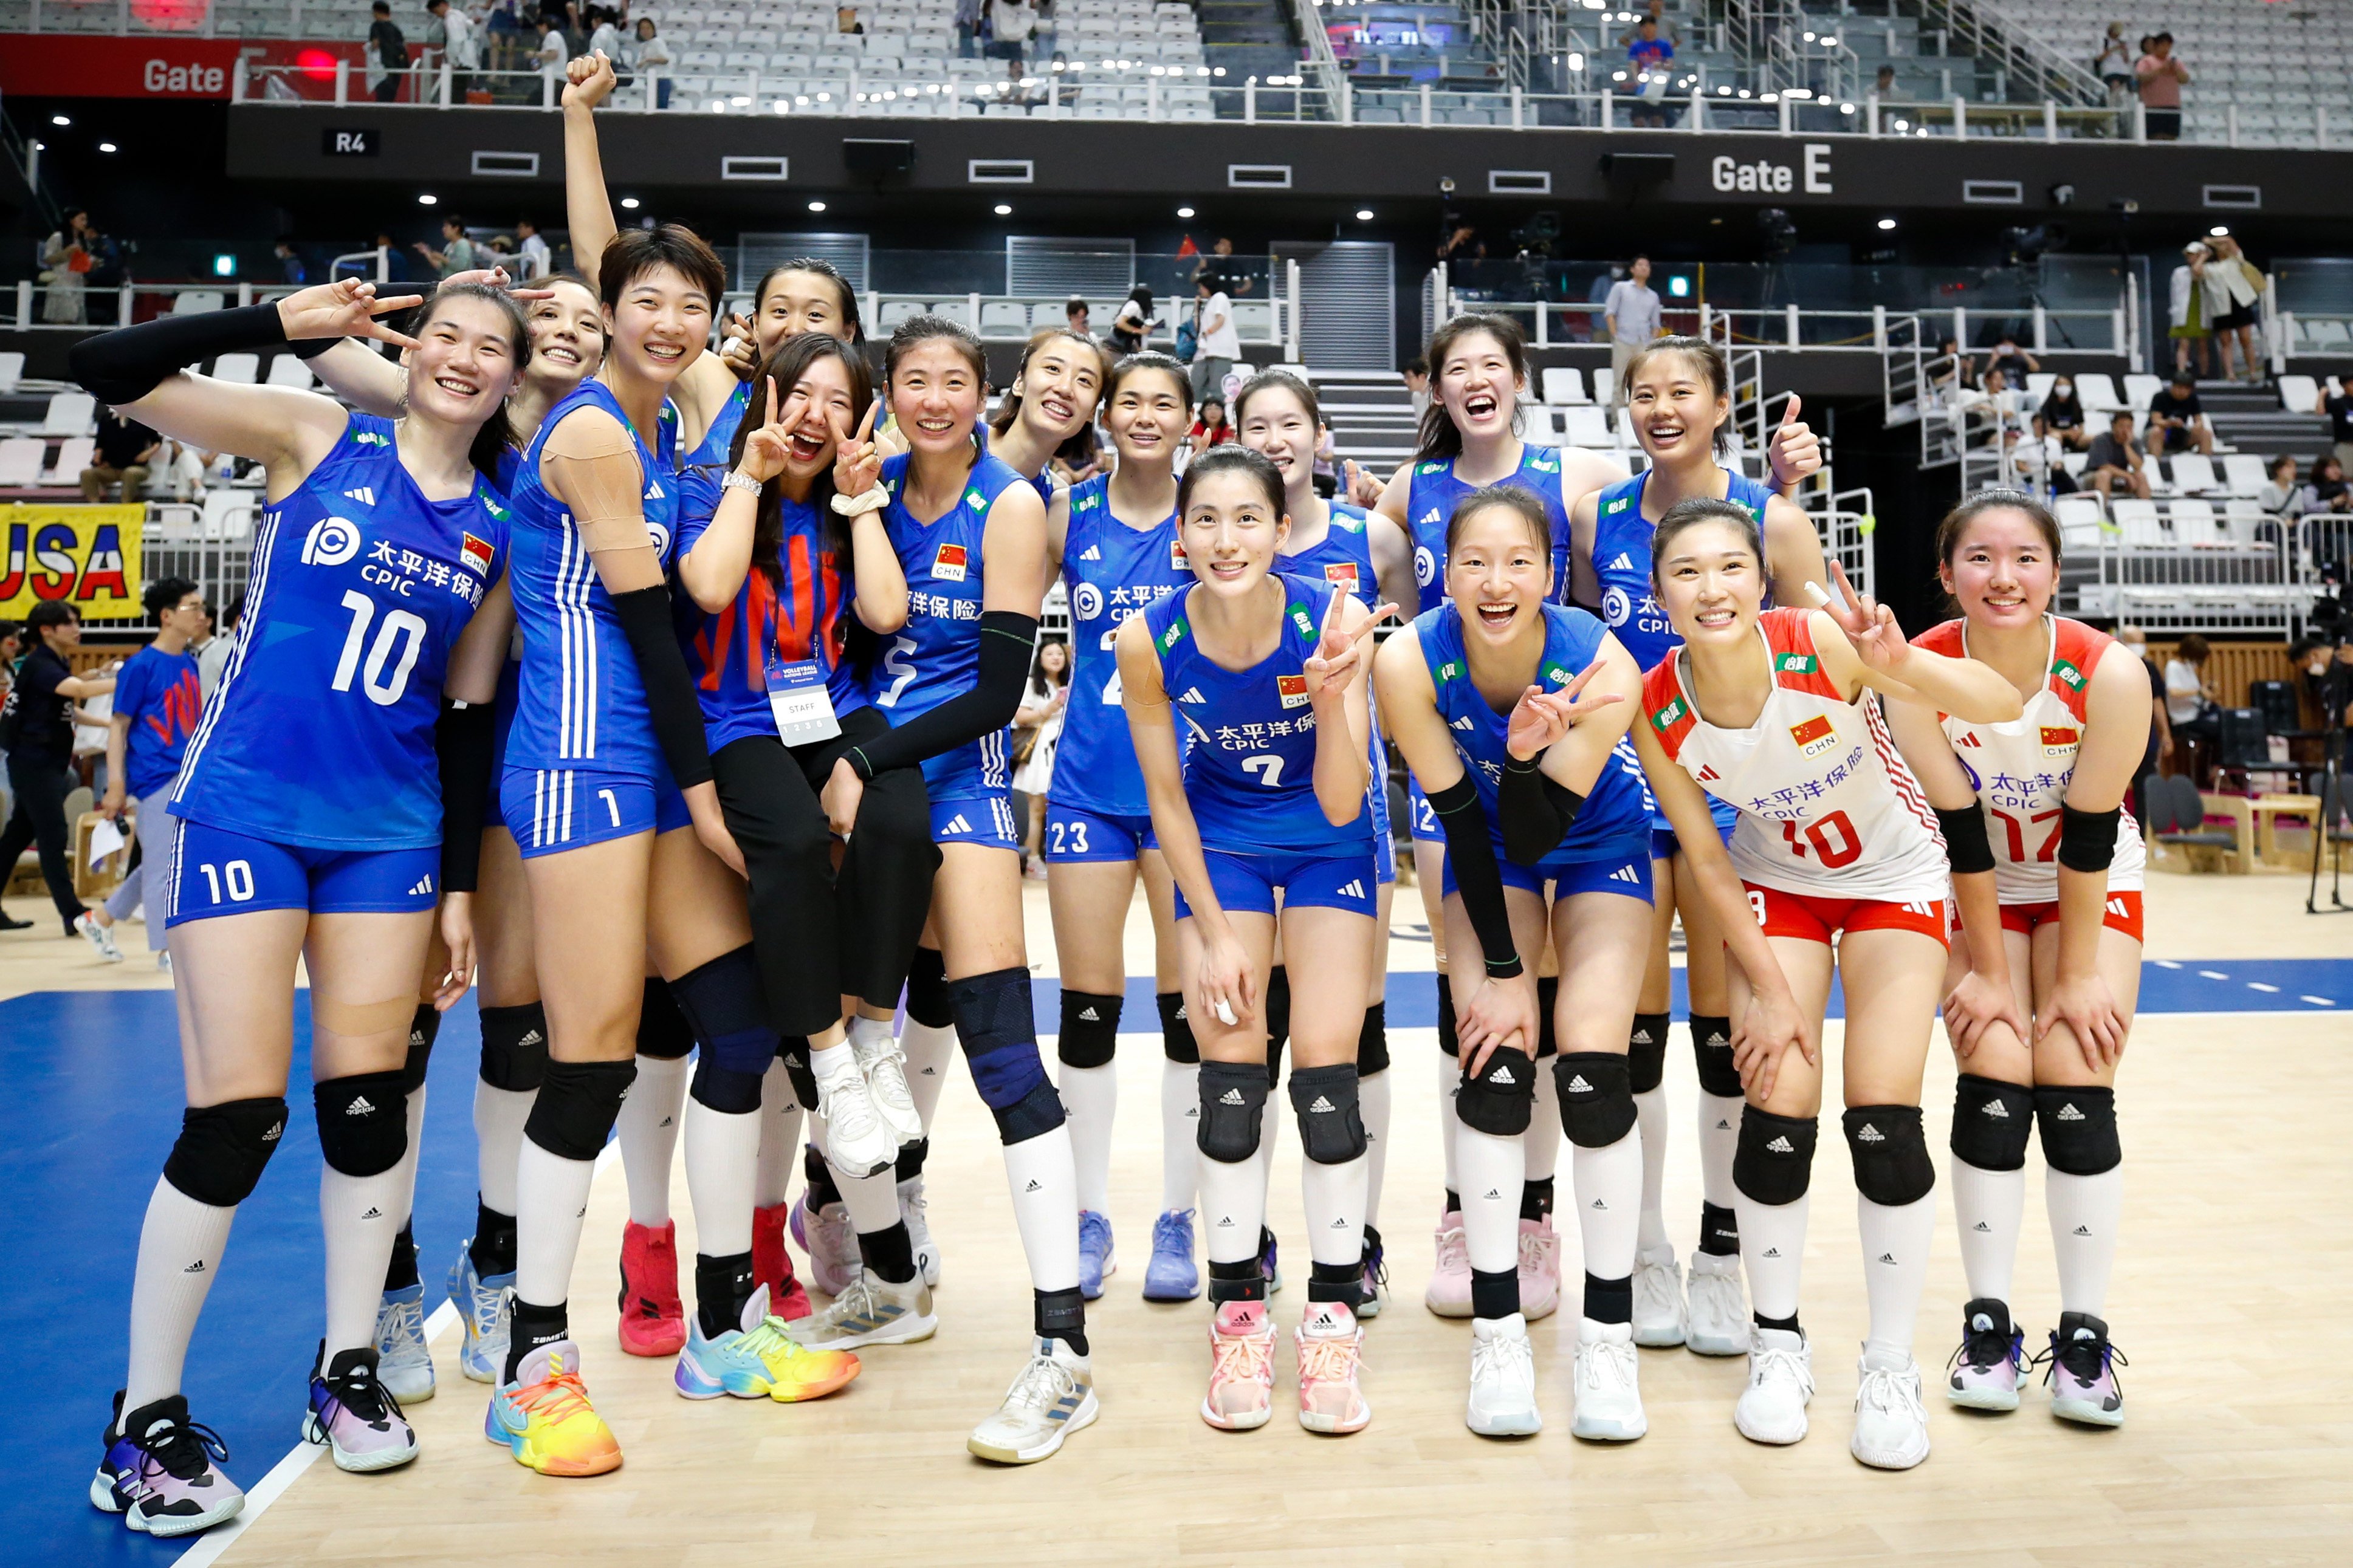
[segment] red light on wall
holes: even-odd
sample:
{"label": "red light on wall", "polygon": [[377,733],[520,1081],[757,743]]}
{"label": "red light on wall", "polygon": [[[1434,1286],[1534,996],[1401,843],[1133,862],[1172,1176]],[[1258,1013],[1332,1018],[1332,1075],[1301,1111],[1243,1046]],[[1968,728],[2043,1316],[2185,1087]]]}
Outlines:
{"label": "red light on wall", "polygon": [[332,79],[336,73],[337,57],[322,49],[306,48],[297,53],[296,63],[304,75],[314,79]]}

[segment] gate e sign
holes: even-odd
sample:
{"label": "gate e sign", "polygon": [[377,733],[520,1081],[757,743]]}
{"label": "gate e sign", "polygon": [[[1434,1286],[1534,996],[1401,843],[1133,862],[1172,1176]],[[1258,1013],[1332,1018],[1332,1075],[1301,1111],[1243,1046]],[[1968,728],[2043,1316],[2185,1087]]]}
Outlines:
{"label": "gate e sign", "polygon": [[1802,149],[1802,184],[1799,170],[1765,158],[1747,163],[1728,155],[1717,155],[1711,163],[1711,184],[1717,193],[1787,194],[1800,189],[1806,194],[1833,195],[1831,165],[1831,147],[1824,143],[1804,143]]}

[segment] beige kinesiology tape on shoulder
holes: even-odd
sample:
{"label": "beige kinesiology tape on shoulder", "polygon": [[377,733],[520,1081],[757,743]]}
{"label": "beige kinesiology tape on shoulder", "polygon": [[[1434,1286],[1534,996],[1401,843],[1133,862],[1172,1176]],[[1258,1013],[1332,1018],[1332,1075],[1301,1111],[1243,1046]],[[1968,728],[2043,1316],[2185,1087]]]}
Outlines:
{"label": "beige kinesiology tape on shoulder", "polygon": [[588,417],[585,415],[565,419],[551,436],[543,454],[542,471],[570,512],[585,546],[590,552],[653,548],[643,510],[643,472],[636,444],[626,428],[609,416]]}

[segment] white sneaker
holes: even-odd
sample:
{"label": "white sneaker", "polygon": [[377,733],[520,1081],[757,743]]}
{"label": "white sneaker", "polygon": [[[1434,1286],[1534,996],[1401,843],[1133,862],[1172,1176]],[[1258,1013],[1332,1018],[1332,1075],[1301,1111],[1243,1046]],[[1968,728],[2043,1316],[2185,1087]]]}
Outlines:
{"label": "white sneaker", "polygon": [[1855,1426],[1850,1447],[1852,1454],[1862,1464],[1883,1469],[1906,1469],[1916,1467],[1929,1456],[1930,1445],[1921,1392],[1921,1374],[1915,1362],[1906,1354],[1898,1364],[1873,1365],[1875,1360],[1894,1361],[1887,1352],[1866,1352],[1860,1363]]}
{"label": "white sneaker", "polygon": [[1515,1313],[1499,1320],[1474,1319],[1471,1383],[1465,1423],[1473,1433],[1488,1436],[1519,1436],[1535,1434],[1543,1428],[1536,1403],[1533,1351],[1525,1317]]}
{"label": "white sneaker", "polygon": [[1738,1257],[1699,1252],[1690,1261],[1685,1345],[1694,1352],[1712,1356],[1741,1355],[1749,1349],[1751,1322]]}
{"label": "white sneaker", "polygon": [[901,1286],[882,1280],[870,1269],[861,1269],[858,1278],[847,1284],[830,1305],[785,1326],[794,1341],[809,1350],[851,1350],[869,1346],[902,1344],[931,1339],[937,1326],[929,1289],[919,1277]]}
{"label": "white sneaker", "polygon": [[928,1229],[927,1206],[923,1176],[917,1175],[898,1183],[899,1209],[908,1231],[921,1278],[926,1286],[937,1288],[941,1272],[941,1252]]}
{"label": "white sneaker", "polygon": [[904,1056],[888,1020],[854,1019],[849,1032],[849,1042],[879,1120],[902,1147],[920,1142],[924,1135],[922,1121],[906,1080]]}
{"label": "white sneaker", "polygon": [[73,921],[74,930],[88,942],[104,963],[121,963],[124,959],[111,928],[100,923],[90,911],[86,910]]}
{"label": "white sneaker", "polygon": [[837,1168],[854,1176],[871,1176],[890,1168],[895,1163],[900,1141],[883,1122],[854,1052],[830,1073],[816,1079],[819,1103],[816,1111],[827,1123],[826,1153]]}
{"label": "white sneaker", "polygon": [[172,973],[173,967],[171,955],[168,950],[159,950],[156,954],[156,962],[155,966],[158,971],[166,973]]}
{"label": "white sneaker", "polygon": [[1687,1329],[1682,1277],[1670,1245],[1639,1252],[1632,1278],[1632,1343],[1647,1347],[1673,1347],[1685,1343]]}
{"label": "white sneaker", "polygon": [[1639,1393],[1637,1355],[1631,1324],[1605,1324],[1584,1318],[1580,1322],[1573,1372],[1575,1406],[1571,1432],[1579,1438],[1597,1441],[1625,1442],[1639,1439],[1647,1432],[1647,1421]]}
{"label": "white sneaker", "polygon": [[1057,1453],[1068,1435],[1094,1423],[1100,1409],[1092,1386],[1091,1361],[1058,1340],[1038,1339],[1030,1360],[1014,1381],[998,1410],[976,1428],[966,1445],[975,1456],[1004,1464],[1032,1464]]}
{"label": "white sneaker", "polygon": [[1744,1436],[1765,1445],[1791,1445],[1802,1440],[1810,1428],[1806,1410],[1814,1391],[1810,1346],[1802,1332],[1753,1328],[1748,1357],[1748,1381],[1736,1405],[1735,1424]]}

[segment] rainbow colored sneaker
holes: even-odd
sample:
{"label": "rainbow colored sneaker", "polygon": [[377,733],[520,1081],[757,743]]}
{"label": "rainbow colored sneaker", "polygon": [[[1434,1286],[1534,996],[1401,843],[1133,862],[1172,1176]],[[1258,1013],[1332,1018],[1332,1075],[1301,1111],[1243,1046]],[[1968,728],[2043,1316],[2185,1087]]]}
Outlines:
{"label": "rainbow colored sneaker", "polygon": [[565,1339],[534,1349],[521,1362],[515,1381],[499,1386],[489,1405],[485,1422],[486,1439],[507,1447],[517,1462],[543,1475],[583,1478],[619,1468],[623,1458],[613,1434],[591,1405],[579,1375],[579,1351],[575,1342]]}
{"label": "rainbow colored sneaker", "polygon": [[681,1395],[692,1399],[765,1397],[786,1403],[817,1399],[838,1391],[858,1376],[862,1366],[857,1355],[839,1351],[805,1349],[787,1333],[783,1321],[770,1314],[767,1286],[757,1287],[743,1313],[742,1329],[705,1340],[701,1330],[699,1313],[689,1317],[689,1339],[676,1363],[674,1384]]}

